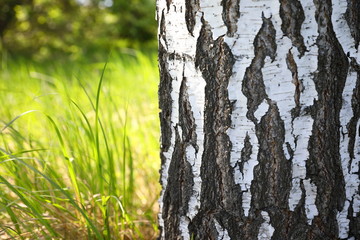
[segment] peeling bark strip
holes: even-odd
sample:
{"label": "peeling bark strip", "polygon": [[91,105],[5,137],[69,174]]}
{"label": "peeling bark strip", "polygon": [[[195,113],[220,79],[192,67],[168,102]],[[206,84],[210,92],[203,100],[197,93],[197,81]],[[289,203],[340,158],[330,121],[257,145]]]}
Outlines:
{"label": "peeling bark strip", "polygon": [[160,81],[159,88],[159,98],[161,133],[161,183],[163,187],[159,201],[160,209],[159,217],[160,239],[289,239],[293,240],[338,239],[360,239],[360,47],[360,3],[356,0],[281,0],[277,1],[261,0],[157,0]]}

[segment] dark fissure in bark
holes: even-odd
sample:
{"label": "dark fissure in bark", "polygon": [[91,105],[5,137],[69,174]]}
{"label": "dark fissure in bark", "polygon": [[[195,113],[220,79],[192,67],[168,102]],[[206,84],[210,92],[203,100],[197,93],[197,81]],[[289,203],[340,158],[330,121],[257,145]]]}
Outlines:
{"label": "dark fissure in bark", "polygon": [[216,231],[211,230],[209,224],[205,224],[204,221],[213,224],[216,219],[220,226],[227,229],[230,237],[238,240],[240,232],[240,218],[242,213],[241,202],[241,194],[239,186],[234,183],[233,170],[230,165],[230,159],[231,143],[229,137],[226,133],[231,123],[231,106],[228,96],[228,90],[227,90],[229,79],[232,74],[232,68],[234,63],[234,59],[229,48],[221,36],[214,42],[210,28],[204,21],[198,41],[195,63],[196,67],[200,69],[206,82],[205,91],[204,140],[204,150],[202,159],[201,172],[202,185],[201,194],[201,207],[198,213],[190,224],[189,228],[195,239],[216,239],[217,235]]}
{"label": "dark fissure in bark", "polygon": [[348,212],[348,219],[350,219],[349,228],[349,238],[351,237],[355,237],[355,239],[360,239],[360,213],[357,213],[355,217],[353,215],[354,212],[353,207],[353,200],[354,202],[353,198],[350,204]]}
{"label": "dark fissure in bark", "polygon": [[185,13],[185,17],[187,28],[190,34],[193,35],[194,25],[195,27],[196,21],[196,14],[199,9],[199,0],[185,0],[185,8],[186,6]]}
{"label": "dark fissure in bark", "polygon": [[179,98],[179,116],[183,116],[179,118],[179,125],[181,126],[182,132],[182,140],[185,144],[189,144],[193,146],[197,153],[199,148],[197,145],[197,141],[196,128],[195,119],[193,115],[193,113],[191,109],[191,105],[189,101],[189,97],[187,91],[187,80],[184,76],[182,83],[181,84]]}
{"label": "dark fissure in bark", "polygon": [[350,156],[350,157],[352,161],[355,157],[354,149],[356,137],[357,128],[356,130],[357,123],[360,118],[360,66],[355,62],[357,61],[353,58],[352,57],[350,71],[358,72],[357,73],[357,79],[355,88],[354,88],[352,97],[351,102],[353,112],[353,116],[347,126],[348,133],[349,137],[349,142],[348,149]]}
{"label": "dark fissure in bark", "polygon": [[358,0],[347,0],[348,5],[347,8],[345,15],[345,17],[349,27],[350,27],[351,34],[354,39],[355,43],[355,47],[358,48],[360,40],[360,1]]}
{"label": "dark fissure in bark", "polygon": [[248,108],[247,117],[255,123],[259,120],[255,118],[254,113],[262,102],[267,96],[263,80],[262,69],[264,65],[266,56],[269,56],[273,60],[275,60],[277,46],[276,45],[276,32],[270,17],[266,19],[263,15],[263,23],[261,28],[255,38],[254,43],[254,50],[255,56],[250,65],[246,70],[242,86],[242,90],[243,94],[247,97],[247,106]]}
{"label": "dark fissure in bark", "polygon": [[249,161],[252,153],[252,146],[250,140],[250,138],[248,134],[246,134],[246,136],[244,140],[244,146],[242,150],[241,151],[241,157],[237,164],[238,164],[240,172],[244,175],[244,170],[243,172],[244,166],[244,164]]}
{"label": "dark fissure in bark", "polygon": [[[158,56],[160,75],[160,80],[158,93],[159,99],[159,107],[160,111],[159,116],[160,121],[161,137],[161,150],[160,152],[161,166],[164,166],[166,159],[164,152],[166,152],[170,149],[172,133],[171,129],[172,99],[171,95],[172,87],[172,79],[169,73],[168,64],[168,54],[166,50],[159,40]],[[165,39],[165,23],[164,10],[160,20],[160,28],[159,39],[161,38]],[[160,232],[165,230],[160,227]],[[163,173],[160,170],[161,179]],[[163,184],[162,182],[159,183]]]}
{"label": "dark fissure in bark", "polygon": [[[159,58],[158,56],[159,61],[160,75],[161,81],[160,81],[158,94],[159,98],[159,102],[160,114],[159,112],[161,131],[161,152],[167,152],[171,144],[172,129],[171,125],[172,103],[171,90],[172,92],[172,79],[169,73],[168,66],[168,55],[162,44],[159,44]],[[162,160],[162,164],[164,163]],[[162,159],[163,161],[163,156]]]}
{"label": "dark fissure in bark", "polygon": [[311,179],[317,187],[317,193],[316,204],[319,214],[313,219],[313,223],[311,229],[308,233],[308,239],[316,239],[320,238],[333,239],[337,239],[338,233],[338,227],[335,209],[340,210],[343,208],[345,197],[345,187],[341,164],[339,149],[340,129],[340,121],[339,117],[342,104],[342,94],[346,79],[349,66],[348,60],[343,50],[334,33],[331,21],[331,13],[332,9],[330,0],[315,0],[316,12],[316,20],[318,24],[318,33],[317,44],[319,48],[318,54],[318,70],[314,77],[315,86],[318,93],[318,100],[314,102],[313,111],[313,116],[314,120],[312,134],[309,141],[309,158],[306,163],[307,173],[307,178]]}
{"label": "dark fissure in bark", "polygon": [[295,61],[292,53],[290,49],[287,55],[286,60],[286,61],[288,69],[291,71],[292,75],[292,82],[295,86],[295,91],[294,96],[295,106],[291,111],[292,119],[294,119],[300,115],[301,108],[300,103],[300,97],[301,93],[303,90],[303,85],[301,80],[299,80],[298,75],[298,70],[297,65]]}
{"label": "dark fissure in bark", "polygon": [[222,0],[221,5],[223,6],[223,10],[222,17],[224,22],[228,29],[227,34],[228,36],[233,37],[234,35],[237,31],[237,22],[240,16],[240,0]]}
{"label": "dark fissure in bark", "polygon": [[308,239],[306,237],[309,227],[305,210],[305,196],[306,194],[302,178],[300,181],[300,186],[302,191],[302,195],[300,200],[294,211],[290,212],[285,226],[283,227],[288,229],[288,237],[283,239],[300,240]]}
{"label": "dark fissure in bark", "polygon": [[[353,57],[351,60],[351,66],[350,71],[354,71],[357,72],[357,79],[355,89],[354,87],[351,103],[353,112],[353,116],[347,126],[349,137],[349,142],[348,149],[350,156],[351,160],[349,164],[349,168],[348,171],[351,171],[350,168],[352,161],[355,157],[355,151],[359,151],[359,149],[355,149],[356,134],[358,131],[357,127],[357,123],[360,118],[360,66]],[[352,236],[356,239],[360,239],[360,213],[357,213],[355,217],[353,215],[353,210],[352,206],[353,200],[352,201],[348,213],[348,218],[350,221],[349,237]],[[358,176],[360,173],[359,168],[358,170]],[[360,189],[357,190],[360,192]]]}
{"label": "dark fissure in bark", "polygon": [[168,183],[164,193],[164,204],[162,216],[164,219],[165,224],[164,228],[165,232],[165,239],[180,239],[181,233],[179,229],[180,220],[182,216],[186,216],[188,209],[188,205],[190,198],[192,194],[192,187],[194,183],[193,176],[190,163],[186,159],[186,143],[182,142],[181,138],[179,134],[179,124],[175,128],[175,135],[176,133],[174,151],[172,156],[168,174],[169,174]]}
{"label": "dark fissure in bark", "polygon": [[291,162],[287,160],[284,154],[283,147],[285,135],[284,123],[280,116],[279,110],[275,103],[269,100],[269,110],[261,119],[260,123],[256,125],[256,132],[259,142],[258,164],[254,169],[254,179],[251,186],[252,200],[250,212],[250,216],[259,215],[259,210],[268,212],[271,220],[271,225],[274,227],[275,231],[273,235],[273,239],[286,239],[288,235],[288,230],[289,226],[283,226],[289,224],[288,217],[290,213],[288,206],[288,200],[291,187]]}
{"label": "dark fissure in bark", "polygon": [[[159,40],[160,38],[164,40],[165,43],[166,41],[166,32],[165,19],[165,15],[164,10],[165,12],[164,8],[161,14],[160,27]],[[161,49],[162,52],[165,49]],[[160,45],[161,45],[160,41],[159,44]],[[163,54],[161,53],[159,52],[159,54]],[[163,47],[162,45],[161,47]]]}
{"label": "dark fissure in bark", "polygon": [[[291,188],[292,174],[292,162],[286,159],[283,148],[285,137],[285,132],[283,120],[282,120],[276,103],[270,100],[266,93],[261,70],[264,66],[264,61],[266,56],[270,57],[274,60],[276,56],[276,44],[275,39],[276,33],[270,18],[263,18],[263,25],[256,37],[254,42],[255,50],[255,56],[250,66],[246,71],[242,87],[242,91],[248,99],[248,110],[247,117],[255,123],[257,137],[259,141],[258,165],[254,169],[254,179],[251,186],[252,199],[249,217],[244,223],[242,230],[241,239],[256,239],[261,223],[264,221],[261,215],[261,211],[265,211],[269,214],[271,221],[270,223],[275,229],[272,239],[287,239],[302,240],[307,233],[309,228],[305,211],[305,190],[301,180],[301,187],[303,192],[301,200],[293,212],[289,210],[288,201]],[[290,51],[287,57],[288,68],[293,73],[293,80],[296,87],[294,99],[300,109],[300,94],[303,86],[297,76],[297,66]],[[260,119],[255,119],[254,113],[261,102],[266,99],[269,105],[269,111]],[[293,155],[293,151],[287,143],[290,155]]]}
{"label": "dark fissure in bark", "polygon": [[301,3],[297,0],[280,0],[280,15],[282,22],[281,28],[285,36],[289,37],[291,39],[292,43],[298,50],[301,56],[303,56],[306,50],[303,37],[301,34],[301,26],[305,18],[304,12]]}
{"label": "dark fissure in bark", "polygon": [[[184,77],[181,84],[179,96],[179,115],[184,117],[179,119],[179,124],[175,128],[176,136],[174,150],[169,168],[169,175],[167,188],[165,189],[164,196],[164,202],[163,217],[165,220],[165,235],[166,239],[176,239],[180,236],[179,225],[181,217],[185,217],[188,210],[188,204],[193,192],[192,188],[194,183],[191,165],[186,158],[186,147],[192,145],[197,151],[198,149],[196,142],[197,137],[195,132],[196,128],[195,121],[189,100],[189,97],[187,91],[186,78]],[[182,137],[179,133],[179,127],[182,131]]]}
{"label": "dark fissure in bark", "polygon": [[[251,186],[252,200],[248,219],[245,223],[241,239],[256,239],[261,223],[264,221],[261,215],[261,211],[266,211],[270,216],[271,220],[270,224],[274,227],[275,231],[273,235],[273,239],[289,239],[290,236],[297,235],[304,230],[301,226],[306,226],[306,216],[304,216],[304,208],[299,208],[294,212],[290,212],[288,205],[288,200],[291,187],[291,161],[287,160],[284,154],[283,147],[285,139],[285,133],[284,124],[276,104],[269,99],[265,91],[265,87],[261,70],[264,66],[264,61],[267,55],[274,61],[276,56],[276,33],[270,17],[268,18],[263,17],[263,24],[254,41],[255,51],[255,56],[250,66],[246,71],[242,87],[242,91],[248,99],[247,105],[248,109],[247,117],[255,123],[257,137],[259,141],[258,165],[254,169],[254,179]],[[255,118],[254,113],[265,98],[270,106],[268,112],[260,119]],[[295,74],[297,69],[293,69]]]}
{"label": "dark fissure in bark", "polygon": [[167,8],[168,12],[170,8],[171,3],[172,5],[173,0],[166,0]]}

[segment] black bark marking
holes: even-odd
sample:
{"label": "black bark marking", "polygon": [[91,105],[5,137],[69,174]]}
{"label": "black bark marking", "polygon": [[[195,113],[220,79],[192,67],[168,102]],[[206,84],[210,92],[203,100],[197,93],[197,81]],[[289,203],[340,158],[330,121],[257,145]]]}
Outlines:
{"label": "black bark marking", "polygon": [[348,238],[354,237],[356,239],[360,239],[360,213],[357,213],[355,217],[352,215],[354,214],[353,203],[354,202],[353,199],[350,203],[350,204],[348,212],[348,217],[346,217],[350,220],[349,227],[349,234]]}
{"label": "black bark marking", "polygon": [[190,34],[193,35],[194,26],[196,25],[196,14],[200,7],[199,4],[199,0],[185,0],[185,6],[186,8],[185,13],[185,17],[187,28]]}
{"label": "black bark marking", "polygon": [[[171,144],[172,130],[171,124],[172,104],[173,103],[171,95],[172,89],[172,78],[169,72],[168,65],[168,54],[165,48],[159,40],[158,58],[160,74],[160,80],[158,92],[159,100],[159,107],[160,111],[159,114],[161,134],[161,150],[160,152],[161,166],[164,166],[166,159],[164,152],[167,152],[169,149]],[[161,16],[159,39],[165,39],[165,22],[164,9]],[[160,171],[160,180],[162,177],[163,173],[164,172]],[[160,231],[164,231],[161,226],[160,227]],[[163,184],[162,182],[159,183]]]}
{"label": "black bark marking", "polygon": [[165,12],[164,8],[161,14],[160,27],[160,33],[159,33],[161,37],[164,37],[162,38],[167,39],[165,38],[166,32],[166,28],[165,19],[165,15],[164,10]]}
{"label": "black bark marking", "polygon": [[[353,57],[351,59],[351,66],[350,71],[353,71],[357,72],[357,79],[355,89],[354,87],[351,103],[353,112],[353,116],[347,126],[349,138],[348,153],[349,151],[351,161],[349,163],[349,167],[348,171],[351,171],[350,166],[351,168],[352,161],[355,157],[355,150],[358,151],[358,149],[355,149],[355,144],[357,128],[357,124],[360,118],[360,66]],[[358,212],[355,218],[353,215],[353,210],[352,206],[354,201],[351,201],[350,206],[348,213],[348,218],[350,221],[349,225],[350,227],[349,233],[349,237],[353,236],[356,239],[360,239],[360,215]],[[358,175],[360,172],[358,168]],[[360,189],[357,190],[360,191]]]}
{"label": "black bark marking", "polygon": [[314,102],[313,110],[314,112],[313,116],[314,120],[312,132],[309,142],[309,158],[306,163],[307,177],[311,179],[317,187],[316,205],[319,213],[314,219],[308,237],[318,238],[337,239],[338,233],[338,226],[336,216],[336,209],[340,211],[343,207],[345,199],[345,187],[344,178],[342,173],[341,160],[339,150],[340,128],[340,112],[342,105],[342,95],[347,76],[349,65],[347,57],[338,41],[334,32],[331,20],[332,8],[330,0],[315,0],[316,12],[316,20],[318,24],[318,31],[319,35],[317,39],[318,53],[318,67],[317,72],[314,77],[315,86],[318,93],[318,100]]}
{"label": "black bark marking", "polygon": [[189,144],[193,146],[197,153],[199,148],[197,145],[197,141],[196,128],[195,119],[193,115],[193,113],[191,109],[191,105],[189,101],[189,97],[187,91],[187,80],[184,76],[182,83],[181,84],[179,96],[179,115],[182,116],[179,120],[179,125],[181,126],[182,132],[182,140],[185,144]]}
{"label": "black bark marking", "polygon": [[165,224],[164,228],[165,232],[165,239],[180,239],[181,233],[179,229],[180,220],[182,216],[186,216],[188,209],[188,204],[193,191],[192,187],[194,184],[192,171],[190,163],[186,159],[186,144],[182,142],[180,136],[178,132],[178,125],[175,128],[175,135],[176,133],[174,150],[169,168],[169,173],[168,183],[164,193],[164,203],[162,216]]}
{"label": "black bark marking", "polygon": [[358,48],[360,40],[360,1],[358,0],[347,0],[348,5],[347,8],[345,15],[345,18],[347,22],[351,32],[352,37],[354,38],[355,43],[355,47]]}
{"label": "black bark marking", "polygon": [[241,202],[241,192],[239,186],[234,183],[233,170],[230,165],[230,159],[231,143],[229,137],[226,133],[231,123],[231,104],[228,97],[228,88],[229,79],[232,74],[232,69],[234,62],[234,58],[228,46],[224,41],[223,37],[219,37],[216,41],[213,40],[210,26],[204,22],[198,39],[195,63],[196,67],[200,69],[206,82],[205,91],[204,142],[204,151],[202,159],[201,174],[202,183],[201,196],[201,208],[191,223],[189,228],[195,239],[216,239],[217,234],[209,230],[209,225],[203,223],[215,218],[228,231],[229,235],[232,239],[238,239],[240,234],[240,218],[242,213]]}
{"label": "black bark marking", "polygon": [[172,101],[171,93],[172,91],[172,79],[169,73],[168,66],[168,55],[165,50],[161,43],[159,43],[159,56],[160,80],[159,89],[158,93],[159,97],[159,107],[161,111],[159,114],[160,119],[161,131],[161,152],[167,152],[171,144],[172,129],[171,127]]}
{"label": "black bark marking", "polygon": [[[164,44],[167,45],[166,34],[166,30],[165,13],[165,9],[163,9],[161,14],[161,18],[159,22],[160,22],[159,29],[159,36],[158,34],[159,42],[158,40],[159,48],[159,63],[161,64],[160,58],[160,53],[162,56],[166,52],[165,47],[168,47],[166,46],[162,46],[160,39],[162,39]],[[160,72],[161,70],[161,65],[160,66]]]}
{"label": "black bark marking", "polygon": [[173,0],[166,0],[167,8],[168,12],[170,8],[171,3],[172,5]]}
{"label": "black bark marking", "polygon": [[284,123],[280,116],[278,108],[274,102],[268,101],[270,106],[268,111],[261,119],[260,123],[256,125],[256,132],[259,142],[258,164],[254,169],[254,179],[251,185],[252,200],[250,212],[251,215],[260,214],[255,211],[257,210],[262,209],[268,212],[271,220],[271,223],[275,230],[273,235],[273,239],[286,239],[288,235],[288,229],[283,227],[286,224],[289,212],[288,201],[291,188],[291,168],[292,170],[291,162],[287,160],[284,154],[283,147],[285,135]]}
{"label": "black bark marking", "polygon": [[237,22],[240,16],[240,8],[239,3],[240,5],[240,0],[222,0],[221,5],[223,6],[223,10],[222,17],[224,22],[228,29],[227,34],[229,37],[233,37],[234,35],[237,31]]}
{"label": "black bark marking", "polygon": [[300,200],[294,211],[290,212],[288,221],[285,222],[284,228],[288,228],[288,239],[295,240],[301,240],[308,239],[310,238],[306,238],[309,227],[307,223],[307,218],[305,210],[305,196],[306,194],[303,182],[303,180],[300,180],[300,186],[302,191],[302,195]]}
{"label": "black bark marking", "polygon": [[[355,88],[354,88],[352,97],[351,102],[353,112],[353,116],[347,126],[348,133],[349,137],[349,142],[348,149],[350,156],[351,160],[355,159],[354,150],[357,129],[356,128],[358,120],[359,122],[360,116],[360,65],[357,64],[355,59],[353,57],[351,60],[351,66],[350,71],[358,72],[357,73],[357,79]],[[351,165],[351,162],[348,164]]]}
{"label": "black bark marking", "polygon": [[275,60],[277,46],[276,45],[276,32],[270,17],[265,19],[264,15],[262,18],[263,22],[262,26],[255,38],[254,43],[254,50],[255,56],[250,65],[246,70],[242,86],[242,90],[243,94],[247,97],[247,104],[248,110],[247,115],[248,119],[249,119],[256,123],[257,119],[255,118],[254,113],[263,100],[267,97],[263,80],[262,69],[264,65],[266,56],[268,56],[273,60]]}
{"label": "black bark marking", "polygon": [[298,50],[301,56],[303,56],[306,50],[303,37],[301,34],[301,26],[305,19],[304,12],[301,3],[297,0],[280,0],[280,15],[282,22],[281,28],[285,36],[289,37],[291,39],[292,43]]}
{"label": "black bark marking", "polygon": [[241,157],[239,162],[238,160],[238,164],[240,172],[244,175],[243,168],[244,170],[244,164],[249,161],[252,153],[252,146],[250,140],[250,138],[248,134],[246,134],[246,136],[244,140],[244,146],[242,150],[241,151]]}
{"label": "black bark marking", "polygon": [[299,80],[298,75],[298,70],[297,65],[295,61],[292,53],[291,50],[291,48],[287,54],[286,61],[288,69],[291,71],[293,79],[292,78],[292,82],[295,86],[294,100],[295,102],[295,108],[292,109],[292,120],[300,115],[301,108],[300,103],[300,97],[301,93],[303,90],[303,84],[301,80]]}

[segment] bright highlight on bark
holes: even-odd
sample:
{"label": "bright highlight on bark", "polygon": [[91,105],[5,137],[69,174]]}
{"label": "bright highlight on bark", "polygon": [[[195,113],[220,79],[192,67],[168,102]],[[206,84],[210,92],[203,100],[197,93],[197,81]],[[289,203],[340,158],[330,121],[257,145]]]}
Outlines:
{"label": "bright highlight on bark", "polygon": [[353,0],[278,0],[157,0],[157,19],[159,23],[159,64],[161,75],[159,90],[160,115],[162,136],[161,141],[161,183],[163,187],[160,199],[159,223],[163,239],[360,239],[360,197],[359,193],[360,127],[360,2]]}

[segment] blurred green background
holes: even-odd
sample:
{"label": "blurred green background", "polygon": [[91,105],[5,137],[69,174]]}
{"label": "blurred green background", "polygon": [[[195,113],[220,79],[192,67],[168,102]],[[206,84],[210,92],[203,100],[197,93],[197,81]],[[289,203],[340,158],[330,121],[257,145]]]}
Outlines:
{"label": "blurred green background", "polygon": [[112,49],[131,48],[140,49],[144,51],[155,51],[156,44],[155,0],[32,0],[0,0],[0,24],[1,50],[3,57],[12,56],[23,56],[37,60],[43,60],[68,57],[74,60],[86,58],[99,59],[108,51]]}
{"label": "blurred green background", "polygon": [[158,235],[157,219],[158,209],[157,200],[160,192],[159,175],[160,164],[159,155],[159,131],[157,89],[159,78],[156,58],[157,52],[155,10],[155,0],[0,0],[0,190],[0,239],[155,239]]}

